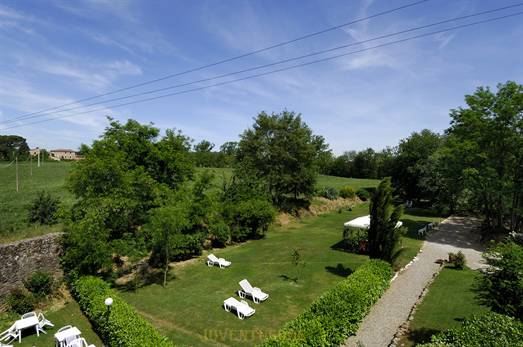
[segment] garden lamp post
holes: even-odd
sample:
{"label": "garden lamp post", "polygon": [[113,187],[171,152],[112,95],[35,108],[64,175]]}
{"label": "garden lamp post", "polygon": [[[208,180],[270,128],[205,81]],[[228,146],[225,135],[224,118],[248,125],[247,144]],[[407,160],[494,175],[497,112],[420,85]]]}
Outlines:
{"label": "garden lamp post", "polygon": [[[111,305],[113,304],[113,299],[109,297],[105,299],[104,304],[105,304],[107,308],[106,315],[107,316],[106,318],[107,326],[109,322],[110,312]],[[109,344],[108,345],[109,347]]]}

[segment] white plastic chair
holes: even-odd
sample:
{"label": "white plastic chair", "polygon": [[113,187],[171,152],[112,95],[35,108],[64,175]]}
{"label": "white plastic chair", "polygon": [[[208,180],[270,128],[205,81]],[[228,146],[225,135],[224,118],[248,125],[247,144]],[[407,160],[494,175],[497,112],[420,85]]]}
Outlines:
{"label": "white plastic chair", "polygon": [[251,285],[247,279],[243,279],[243,280],[239,282],[240,286],[242,289],[238,291],[238,294],[241,298],[245,298],[247,296],[251,296],[254,302],[258,304],[259,303],[266,300],[269,296],[269,294],[263,292],[260,288],[254,287]]}
{"label": "white plastic chair", "polygon": [[84,338],[78,338],[73,340],[66,345],[66,347],[94,347],[96,346],[92,344],[90,345],[89,346]]}
{"label": "white plastic chair", "polygon": [[21,319],[31,318],[32,317],[38,315],[34,312],[28,312],[30,313],[23,314],[21,317]]}
{"label": "white plastic chair", "polygon": [[14,323],[12,326],[0,334],[0,341],[4,341],[8,343],[9,343],[17,339],[19,339],[21,332],[16,329],[16,325]]}
{"label": "white plastic chair", "polygon": [[44,333],[47,334],[47,333],[43,328],[46,326],[54,327],[54,324],[52,323],[48,320],[45,317],[42,313],[39,313],[38,316],[38,323],[37,328],[39,331]]}
{"label": "white plastic chair", "polygon": [[224,301],[224,307],[225,311],[230,312],[232,308],[236,311],[238,318],[242,320],[246,317],[248,317],[252,316],[255,312],[255,310],[248,305],[248,303],[242,300],[240,301],[232,297],[230,297]]}
{"label": "white plastic chair", "polygon": [[209,254],[207,257],[207,264],[210,268],[212,266],[217,265],[221,268],[223,268],[227,267],[231,265],[231,262],[226,260],[223,258],[218,258],[213,254]]}

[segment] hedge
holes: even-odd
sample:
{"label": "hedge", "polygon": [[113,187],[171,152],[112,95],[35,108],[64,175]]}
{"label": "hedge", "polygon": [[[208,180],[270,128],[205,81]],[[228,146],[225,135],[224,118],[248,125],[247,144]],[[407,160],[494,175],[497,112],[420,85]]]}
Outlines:
{"label": "hedge", "polygon": [[292,321],[286,324],[278,334],[271,337],[259,346],[265,347],[282,346],[312,346],[316,347],[323,346],[339,346],[349,336],[355,334],[361,321],[367,314],[372,306],[381,296],[389,286],[393,273],[390,264],[379,260],[371,260],[360,267],[351,275],[313,302],[309,308]]}
{"label": "hedge", "polygon": [[[72,291],[79,304],[81,309],[92,323],[95,329],[100,335],[104,342],[112,347],[132,347],[141,346],[174,347],[174,345],[163,336],[150,324],[143,318],[128,304],[115,293],[106,282],[96,277],[89,276],[82,277],[72,283]],[[105,299],[109,297],[114,300],[109,312],[104,303]]]}
{"label": "hedge", "polygon": [[466,347],[487,346],[492,347],[523,346],[523,323],[511,317],[491,312],[481,316],[473,316],[472,318],[465,320],[461,326],[440,333],[433,336],[430,343],[418,345],[420,347]]}

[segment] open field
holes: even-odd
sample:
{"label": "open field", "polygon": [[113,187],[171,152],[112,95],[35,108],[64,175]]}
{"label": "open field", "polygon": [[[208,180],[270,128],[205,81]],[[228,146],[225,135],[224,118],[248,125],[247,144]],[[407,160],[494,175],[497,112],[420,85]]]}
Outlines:
{"label": "open field", "polygon": [[35,236],[61,229],[56,226],[52,227],[30,226],[27,221],[27,206],[36,196],[38,191],[43,190],[49,191],[53,195],[59,197],[63,206],[71,206],[73,202],[73,197],[65,188],[65,180],[71,166],[71,162],[46,162],[39,168],[36,167],[36,161],[33,161],[32,176],[31,175],[31,168],[29,162],[19,163],[19,192],[16,192],[16,176],[14,164],[7,168],[4,166],[8,163],[2,162],[0,167],[0,242]]}
{"label": "open field", "polygon": [[476,314],[480,314],[489,311],[487,307],[479,304],[475,299],[475,295],[473,289],[474,279],[477,274],[477,272],[467,268],[463,270],[458,270],[446,267],[440,273],[431,286],[428,293],[419,306],[410,325],[411,333],[398,344],[400,346],[413,346],[416,344],[426,342],[430,340],[430,336],[441,331],[458,326],[462,320]]}
{"label": "open field", "polygon": [[[45,317],[55,325],[54,327],[45,327],[47,334],[41,334],[38,338],[33,330],[27,329],[27,333],[24,333],[21,344],[14,342],[12,344],[20,347],[43,346],[54,346],[55,344],[54,335],[58,329],[66,325],[72,325],[77,327],[82,333],[82,337],[84,337],[88,343],[98,346],[102,346],[102,342],[98,336],[94,333],[90,323],[80,310],[79,306],[75,301],[71,301],[61,308],[57,310],[53,311],[44,312]],[[19,315],[2,313],[4,314],[0,314],[0,331],[3,331],[8,328],[15,320],[20,319]]]}
{"label": "open field", "polygon": [[[367,260],[367,256],[336,250],[335,245],[342,239],[342,222],[368,213],[368,204],[361,204],[349,211],[337,212],[316,217],[306,218],[300,222],[283,227],[273,227],[264,239],[213,251],[216,255],[232,261],[230,269],[209,268],[204,264],[204,256],[187,262],[174,264],[171,274],[174,278],[165,287],[155,284],[122,294],[127,301],[178,345],[187,346],[252,346],[277,330],[300,313],[316,298],[350,273]],[[261,288],[270,294],[268,301],[259,305],[250,303],[257,310],[254,316],[243,321],[239,320],[235,314],[225,312],[222,307],[223,300],[231,296],[238,298],[235,292],[239,288],[238,282],[246,277],[253,285]],[[429,217],[406,215],[404,219],[409,227],[416,227],[422,221],[433,220]],[[292,250],[298,248],[304,265],[295,266],[292,262]]]}

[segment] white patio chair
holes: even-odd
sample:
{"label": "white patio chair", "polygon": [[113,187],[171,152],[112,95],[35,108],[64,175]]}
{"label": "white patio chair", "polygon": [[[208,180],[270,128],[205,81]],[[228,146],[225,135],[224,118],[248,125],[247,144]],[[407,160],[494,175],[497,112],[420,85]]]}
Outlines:
{"label": "white patio chair", "polygon": [[14,323],[12,326],[0,334],[0,341],[4,341],[7,343],[9,343],[17,339],[19,339],[20,335],[21,332],[16,329],[16,325]]}
{"label": "white patio chair", "polygon": [[251,316],[255,313],[255,310],[248,305],[248,303],[242,300],[240,301],[232,297],[230,297],[224,301],[224,309],[228,312],[229,312],[233,309],[236,311],[238,318],[242,320],[246,317],[250,317]]}
{"label": "white patio chair", "polygon": [[238,291],[238,295],[242,298],[244,298],[247,296],[251,296],[254,302],[258,304],[259,303],[266,300],[269,296],[269,294],[263,292],[260,288],[254,287],[251,285],[247,279],[243,279],[243,280],[239,282],[240,285],[242,289]]}
{"label": "white patio chair", "polygon": [[0,347],[14,347],[11,345],[7,345],[0,343]]}
{"label": "white patio chair", "polygon": [[73,328],[72,327],[71,325],[67,325],[63,327],[62,327],[57,330],[57,333]]}
{"label": "white patio chair", "polygon": [[67,347],[95,347],[95,345],[91,344],[89,345],[84,338],[78,338],[69,342],[66,346]]}
{"label": "white patio chair", "polygon": [[422,227],[424,228],[419,229],[417,233],[418,233],[418,236],[424,236],[426,234],[427,230],[427,226]]}
{"label": "white patio chair", "polygon": [[231,262],[226,260],[223,258],[218,258],[213,254],[209,254],[207,257],[207,264],[210,268],[212,266],[217,265],[221,268],[223,268],[227,267],[231,265]]}
{"label": "white patio chair", "polygon": [[49,320],[48,321],[42,313],[39,313],[38,316],[38,323],[37,328],[39,331],[44,333],[47,334],[47,333],[43,328],[46,326],[54,327],[54,323],[53,325]]}
{"label": "white patio chair", "polygon": [[21,317],[21,319],[25,319],[30,318],[34,316],[37,316],[36,312],[28,312],[30,313],[23,314]]}

